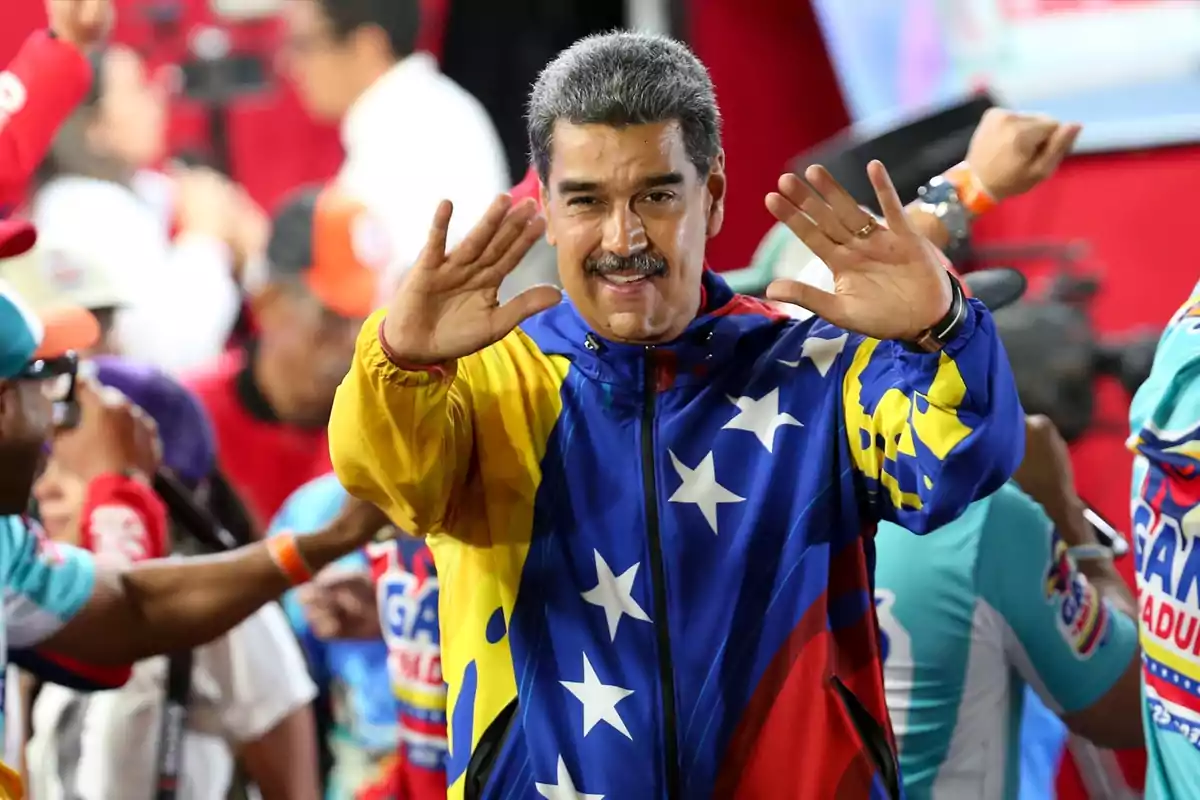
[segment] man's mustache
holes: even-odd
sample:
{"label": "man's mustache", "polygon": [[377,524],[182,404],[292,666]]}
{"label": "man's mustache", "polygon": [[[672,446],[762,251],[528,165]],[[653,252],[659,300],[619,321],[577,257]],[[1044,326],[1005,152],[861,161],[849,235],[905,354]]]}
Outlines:
{"label": "man's mustache", "polygon": [[647,249],[630,256],[621,256],[607,251],[597,256],[589,256],[584,263],[585,270],[588,274],[601,276],[618,273],[654,277],[666,274],[667,260],[660,254]]}

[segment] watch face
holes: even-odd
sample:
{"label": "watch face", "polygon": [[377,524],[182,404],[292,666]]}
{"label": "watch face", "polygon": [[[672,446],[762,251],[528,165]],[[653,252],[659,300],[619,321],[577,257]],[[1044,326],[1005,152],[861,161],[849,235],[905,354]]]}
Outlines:
{"label": "watch face", "polygon": [[219,19],[240,21],[258,19],[275,16],[282,11],[285,0],[209,0],[211,10]]}

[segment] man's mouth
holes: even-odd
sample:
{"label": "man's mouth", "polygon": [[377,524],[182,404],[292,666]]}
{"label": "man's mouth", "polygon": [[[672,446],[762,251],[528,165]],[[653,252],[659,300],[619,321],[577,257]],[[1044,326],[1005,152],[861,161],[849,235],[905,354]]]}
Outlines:
{"label": "man's mouth", "polygon": [[609,274],[599,276],[604,280],[617,285],[627,285],[643,281],[651,277],[649,274],[640,273],[638,274]]}

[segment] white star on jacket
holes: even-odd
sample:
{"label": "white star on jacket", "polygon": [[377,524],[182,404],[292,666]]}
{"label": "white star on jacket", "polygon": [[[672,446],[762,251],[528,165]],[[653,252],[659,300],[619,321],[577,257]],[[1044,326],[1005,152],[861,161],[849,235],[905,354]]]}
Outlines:
{"label": "white star on jacket", "polygon": [[583,656],[583,666],[584,678],[582,682],[560,681],[561,685],[573,694],[582,703],[584,716],[583,733],[585,738],[598,723],[605,722],[632,741],[632,736],[616,708],[616,704],[635,692],[618,686],[601,683],[585,652]]}
{"label": "white star on jacket", "polygon": [[614,641],[619,624],[623,616],[627,615],[636,620],[651,622],[650,618],[632,595],[633,584],[641,562],[635,563],[617,577],[597,550],[594,554],[598,582],[595,588],[582,593],[583,599],[589,603],[601,607],[604,611],[610,634],[610,640]]}
{"label": "white star on jacket", "polygon": [[575,787],[561,754],[557,762],[557,769],[556,784],[535,783],[535,787],[541,796],[550,800],[604,800],[604,795],[580,792]]}
{"label": "white star on jacket", "polygon": [[683,484],[669,497],[669,502],[680,503],[688,503],[697,505],[714,534],[718,533],[717,509],[720,504],[739,503],[746,499],[721,486],[716,479],[715,472],[714,453],[710,451],[696,468],[692,469],[683,464],[672,451],[668,451],[673,465]]}
{"label": "white star on jacket", "polygon": [[831,367],[843,350],[848,339],[848,333],[844,333],[832,339],[826,339],[810,335],[803,343],[801,357],[797,361],[778,360],[782,365],[797,368],[805,358],[810,359],[822,377],[826,376]]}
{"label": "white star on jacket", "polygon": [[722,427],[726,430],[740,430],[754,433],[769,453],[773,451],[773,443],[777,430],[783,426],[803,426],[790,413],[779,413],[779,388],[777,387],[759,400],[748,397],[729,398],[740,412]]}

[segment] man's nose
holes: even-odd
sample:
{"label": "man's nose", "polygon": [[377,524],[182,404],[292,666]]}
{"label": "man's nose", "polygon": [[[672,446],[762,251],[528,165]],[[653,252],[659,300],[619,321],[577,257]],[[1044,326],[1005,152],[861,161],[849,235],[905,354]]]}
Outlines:
{"label": "man's nose", "polygon": [[643,224],[639,216],[627,207],[614,207],[605,224],[602,246],[604,250],[622,257],[629,257],[645,249],[648,243]]}

